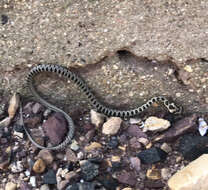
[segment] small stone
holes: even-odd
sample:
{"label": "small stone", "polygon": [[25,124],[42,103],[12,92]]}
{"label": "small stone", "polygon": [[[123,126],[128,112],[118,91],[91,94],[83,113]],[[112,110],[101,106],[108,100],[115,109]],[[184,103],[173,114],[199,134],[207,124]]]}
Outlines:
{"label": "small stone", "polygon": [[104,122],[105,116],[104,115],[97,112],[93,110],[91,110],[90,113],[91,119],[91,123],[95,125],[97,127],[101,126]]}
{"label": "small stone", "polygon": [[43,114],[44,117],[46,118],[51,114],[52,110],[48,109],[46,109]]}
{"label": "small stone", "polygon": [[44,124],[43,122],[43,127],[46,134],[49,138],[52,144],[58,144],[62,142],[67,132],[67,124],[65,119],[63,115],[62,114],[57,112],[58,113],[53,114],[52,116],[48,118]]}
{"label": "small stone", "polygon": [[163,143],[160,148],[166,152],[166,153],[170,153],[172,150],[172,149],[167,143]]}
{"label": "small stone", "polygon": [[70,185],[65,189],[68,190],[95,190],[95,184],[90,182],[85,182],[83,183],[78,183],[71,185]]}
{"label": "small stone", "polygon": [[138,139],[138,143],[139,142],[145,146],[145,147],[149,144],[149,140],[146,138],[142,137]]}
{"label": "small stone", "polygon": [[58,190],[65,190],[66,186],[70,183],[69,182],[68,180],[62,180],[61,182],[57,184],[57,186]]}
{"label": "small stone", "polygon": [[40,190],[50,190],[49,186],[47,185],[49,184],[43,184],[40,188]]}
{"label": "small stone", "polygon": [[182,154],[185,159],[191,161],[197,158],[203,154],[206,153],[208,153],[208,137],[206,136],[187,135],[186,135],[180,139],[180,140],[179,148],[178,149],[181,154]]}
{"label": "small stone", "polygon": [[89,162],[91,161],[86,160],[82,160],[81,162],[80,160],[80,164],[82,176],[84,179],[84,180],[88,181],[94,179],[94,177],[96,177],[99,173],[99,169],[98,171],[99,166],[96,164]]}
{"label": "small stone", "polygon": [[119,143],[117,137],[113,137],[115,136],[111,137],[107,145],[107,146],[109,149],[113,149],[117,148]]}
{"label": "small stone", "polygon": [[166,159],[167,155],[167,153],[159,148],[154,147],[143,151],[142,151],[137,155],[140,159],[142,163],[146,164],[150,164],[157,163],[157,162],[164,161]]}
{"label": "small stone", "polygon": [[190,65],[186,65],[184,68],[184,70],[190,73],[194,71],[193,70]]}
{"label": "small stone", "polygon": [[102,133],[108,135],[113,135],[117,134],[117,133],[119,130],[121,126],[122,120],[121,118],[117,117],[111,117],[111,118],[107,120],[108,121],[104,123],[103,126]]}
{"label": "small stone", "polygon": [[148,179],[155,180],[161,179],[161,175],[160,170],[154,168],[152,169],[148,169],[146,175]]}
{"label": "small stone", "polygon": [[36,173],[43,173],[45,171],[46,167],[46,166],[43,160],[39,158],[35,163],[33,166],[33,171]]}
{"label": "small stone", "polygon": [[132,124],[137,124],[141,123],[141,119],[135,118],[130,118],[129,123]]}
{"label": "small stone", "polygon": [[188,164],[186,167],[179,171],[170,178],[168,182],[168,185],[171,190],[204,190],[208,189],[208,154],[204,154],[197,159]]}
{"label": "small stone", "polygon": [[120,162],[121,160],[122,159],[118,156],[112,156],[111,159],[112,162]]}
{"label": "small stone", "polygon": [[164,188],[165,184],[160,180],[154,180],[148,179],[144,181],[144,186],[148,189],[155,189],[153,190],[157,189],[161,189],[162,190]]}
{"label": "small stone", "polygon": [[31,190],[31,186],[30,188],[29,185],[27,183],[23,182],[21,182],[20,186],[20,190]]}
{"label": "small stone", "polygon": [[25,124],[30,128],[36,128],[38,124],[40,124],[42,119],[41,116],[32,116],[34,117],[29,117],[25,119],[24,120],[24,124]]}
{"label": "small stone", "polygon": [[80,152],[77,153],[77,158],[80,160],[84,158],[84,153],[80,151]]}
{"label": "small stone", "polygon": [[90,145],[86,146],[85,147],[85,151],[89,152],[95,149],[99,149],[103,147],[102,146],[101,144],[96,142],[92,142]]}
{"label": "small stone", "polygon": [[78,173],[77,173],[73,171],[66,173],[64,177],[66,178],[64,179],[66,179],[70,182],[71,182],[77,178],[79,177]]}
{"label": "small stone", "polygon": [[36,187],[36,177],[35,176],[31,176],[29,181],[32,187]]}
{"label": "small stone", "polygon": [[141,168],[141,162],[139,158],[135,157],[131,157],[130,159],[130,163],[132,168],[135,169],[136,172],[140,172]]}
{"label": "small stone", "polygon": [[73,162],[77,162],[78,160],[76,155],[72,150],[68,148],[66,151],[66,157],[67,161]]}
{"label": "small stone", "polygon": [[9,19],[7,15],[2,14],[1,17],[1,24],[3,25],[7,24]]}
{"label": "small stone", "polygon": [[128,127],[127,132],[129,136],[133,137],[142,138],[140,137],[147,138],[147,135],[136,125],[130,125],[132,126]]}
{"label": "small stone", "polygon": [[51,169],[46,173],[44,174],[43,179],[43,183],[46,184],[56,184],[57,183],[56,179],[56,175],[54,171]]}
{"label": "small stone", "polygon": [[43,106],[39,103],[35,103],[32,107],[32,111],[34,114],[38,114],[39,113],[43,110]]}
{"label": "small stone", "polygon": [[0,122],[0,127],[5,127],[9,126],[11,122],[11,118],[9,117],[7,117],[1,121]]}
{"label": "small stone", "polygon": [[18,93],[15,93],[10,100],[8,110],[9,118],[13,119],[13,118],[15,115],[20,103],[20,97]]}
{"label": "small stone", "polygon": [[85,142],[87,143],[91,141],[95,135],[95,129],[92,129],[88,131],[85,136]]}
{"label": "small stone", "polygon": [[75,140],[74,139],[70,145],[70,148],[75,151],[79,150],[79,146],[77,141]]}
{"label": "small stone", "polygon": [[10,167],[12,172],[15,173],[19,173],[23,171],[24,169],[22,161],[17,161],[13,163],[10,165]]}
{"label": "small stone", "polygon": [[44,149],[40,150],[40,152],[38,154],[37,158],[39,158],[43,160],[46,165],[50,165],[53,161],[54,159],[51,151],[49,150]]}
{"label": "small stone", "polygon": [[3,170],[4,171],[8,169],[10,163],[9,160],[6,160],[0,163],[0,170]]}
{"label": "small stone", "polygon": [[16,184],[12,182],[8,182],[5,187],[5,190],[16,190],[17,188],[17,184]]}
{"label": "small stone", "polygon": [[23,139],[24,135],[25,134],[20,132],[14,131],[13,135],[18,137],[22,139]]}
{"label": "small stone", "polygon": [[136,137],[134,137],[129,140],[130,147],[138,150],[141,149],[142,145],[141,147],[141,144]]}
{"label": "small stone", "polygon": [[103,174],[105,175],[101,175],[96,178],[105,188],[107,190],[111,190],[112,188],[112,190],[116,189],[119,185],[118,186],[118,181],[112,177],[112,176],[108,174]]}
{"label": "small stone", "polygon": [[124,188],[121,190],[134,190],[132,188],[126,187],[128,188]]}
{"label": "small stone", "polygon": [[120,175],[117,176],[117,180],[121,183],[133,186],[136,184],[137,180],[135,174],[132,172],[123,171]]}
{"label": "small stone", "polygon": [[162,142],[167,141],[165,142],[170,142],[174,140],[180,136],[188,132],[195,131],[197,130],[196,126],[197,114],[193,114],[191,115],[186,117],[178,121],[169,129],[161,135],[157,136],[154,140],[155,141]]}
{"label": "small stone", "polygon": [[170,122],[167,120],[166,120],[152,116],[152,117],[147,118],[144,124],[143,132],[150,131],[163,131],[167,129],[171,126]]}
{"label": "small stone", "polygon": [[169,168],[162,168],[161,171],[161,175],[164,180],[166,180],[170,178],[171,176],[171,172]]}

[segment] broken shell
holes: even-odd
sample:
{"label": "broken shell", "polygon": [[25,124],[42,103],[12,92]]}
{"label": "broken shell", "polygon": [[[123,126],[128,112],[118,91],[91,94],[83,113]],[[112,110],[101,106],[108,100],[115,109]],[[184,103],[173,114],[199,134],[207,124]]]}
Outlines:
{"label": "broken shell", "polygon": [[201,136],[203,136],[207,133],[208,127],[207,123],[206,122],[203,118],[200,118],[198,119],[199,125],[198,129]]}
{"label": "broken shell", "polygon": [[10,118],[12,119],[15,115],[20,103],[20,97],[18,93],[15,93],[10,100],[9,104],[8,113]]}

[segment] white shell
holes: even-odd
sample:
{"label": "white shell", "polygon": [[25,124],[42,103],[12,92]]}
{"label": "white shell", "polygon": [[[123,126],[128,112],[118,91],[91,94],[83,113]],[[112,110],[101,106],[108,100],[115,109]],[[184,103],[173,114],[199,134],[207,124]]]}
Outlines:
{"label": "white shell", "polygon": [[207,123],[206,122],[203,118],[200,118],[198,119],[199,125],[198,129],[201,136],[203,136],[207,133],[208,127]]}

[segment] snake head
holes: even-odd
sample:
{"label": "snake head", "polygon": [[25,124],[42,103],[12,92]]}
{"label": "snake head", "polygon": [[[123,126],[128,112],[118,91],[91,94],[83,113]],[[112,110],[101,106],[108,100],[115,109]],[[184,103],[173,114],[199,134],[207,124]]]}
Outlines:
{"label": "snake head", "polygon": [[179,114],[183,113],[182,112],[182,107],[177,106],[173,103],[172,103],[168,105],[168,109],[170,113]]}

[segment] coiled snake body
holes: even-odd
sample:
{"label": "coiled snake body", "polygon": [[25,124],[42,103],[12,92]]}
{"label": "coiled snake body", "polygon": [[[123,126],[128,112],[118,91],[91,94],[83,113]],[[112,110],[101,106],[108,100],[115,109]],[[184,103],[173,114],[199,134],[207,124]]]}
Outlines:
{"label": "coiled snake body", "polygon": [[74,125],[73,121],[69,115],[62,110],[51,104],[45,100],[39,95],[35,89],[34,84],[34,77],[40,73],[44,72],[48,72],[55,73],[72,81],[78,86],[87,97],[90,103],[97,111],[102,113],[108,116],[115,116],[124,118],[127,117],[131,117],[137,115],[145,110],[153,104],[153,103],[158,102],[162,102],[167,109],[172,113],[177,113],[181,111],[182,110],[173,103],[170,103],[166,98],[162,96],[154,97],[152,98],[142,105],[134,109],[122,111],[123,110],[118,110],[109,108],[100,103],[95,97],[90,90],[84,81],[80,78],[77,75],[66,68],[62,66],[58,65],[46,64],[42,64],[37,66],[36,66],[31,69],[27,77],[27,84],[33,96],[41,103],[52,110],[57,112],[61,112],[65,117],[68,123],[68,133],[66,136],[65,140],[63,142],[56,146],[46,147],[40,145],[34,141],[29,132],[23,124],[23,126],[28,137],[31,142],[36,146],[41,149],[45,149],[56,150],[64,148],[66,145],[70,143],[73,137],[74,133]]}

